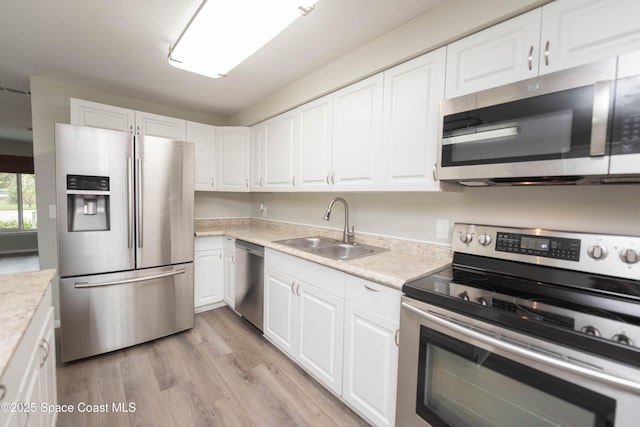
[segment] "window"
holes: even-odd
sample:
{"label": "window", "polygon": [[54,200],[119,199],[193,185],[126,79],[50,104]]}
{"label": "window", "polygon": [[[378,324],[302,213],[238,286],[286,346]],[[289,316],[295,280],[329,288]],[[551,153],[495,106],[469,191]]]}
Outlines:
{"label": "window", "polygon": [[10,156],[0,156],[0,192],[0,231],[7,231],[11,230],[18,231],[33,229],[37,228],[35,177],[33,173],[33,160],[29,158]]}

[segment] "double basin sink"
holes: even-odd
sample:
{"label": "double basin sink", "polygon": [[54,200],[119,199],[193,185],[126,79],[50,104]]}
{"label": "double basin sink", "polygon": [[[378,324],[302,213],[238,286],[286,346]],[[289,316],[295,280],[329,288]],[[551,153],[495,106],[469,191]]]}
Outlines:
{"label": "double basin sink", "polygon": [[310,253],[336,260],[348,260],[376,254],[387,251],[387,249],[359,244],[349,244],[326,237],[317,236],[315,237],[305,237],[282,240],[274,242]]}

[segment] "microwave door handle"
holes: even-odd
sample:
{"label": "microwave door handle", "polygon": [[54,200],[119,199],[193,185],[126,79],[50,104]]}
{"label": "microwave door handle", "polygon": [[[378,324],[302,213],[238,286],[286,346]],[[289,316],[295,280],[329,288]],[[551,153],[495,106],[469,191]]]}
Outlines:
{"label": "microwave door handle", "polygon": [[590,148],[590,156],[605,156],[607,137],[607,130],[611,92],[611,81],[601,81],[594,84],[593,109]]}
{"label": "microwave door handle", "polygon": [[454,323],[440,317],[417,308],[403,301],[402,306],[415,314],[444,328],[469,338],[474,339],[491,347],[498,348],[512,355],[518,356],[533,362],[539,363],[543,365],[571,372],[585,378],[599,382],[604,383],[636,393],[640,393],[640,383],[622,378],[576,364],[572,363],[536,352],[480,333]]}

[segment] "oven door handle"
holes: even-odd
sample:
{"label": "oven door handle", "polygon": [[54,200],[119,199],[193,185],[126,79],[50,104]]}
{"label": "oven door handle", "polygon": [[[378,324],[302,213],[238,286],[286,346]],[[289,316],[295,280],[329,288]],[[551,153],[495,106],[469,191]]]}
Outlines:
{"label": "oven door handle", "polygon": [[548,366],[568,371],[583,377],[640,394],[640,383],[635,382],[612,375],[558,359],[494,338],[485,335],[454,323],[440,317],[417,308],[403,301],[402,306],[408,310],[419,316],[444,328],[502,350],[512,355],[518,356]]}

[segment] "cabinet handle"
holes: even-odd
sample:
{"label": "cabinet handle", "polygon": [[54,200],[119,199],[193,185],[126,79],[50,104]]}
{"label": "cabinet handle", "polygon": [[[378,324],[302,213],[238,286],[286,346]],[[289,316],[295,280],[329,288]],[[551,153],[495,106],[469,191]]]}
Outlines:
{"label": "cabinet handle", "polygon": [[364,286],[368,291],[375,292],[380,292],[379,290],[371,287],[367,285],[364,285]]}
{"label": "cabinet handle", "polygon": [[297,185],[295,183],[295,174],[292,178],[292,186],[293,186]]}
{"label": "cabinet handle", "polygon": [[435,162],[432,170],[433,180],[436,181],[437,181],[437,165]]}
{"label": "cabinet handle", "polygon": [[130,125],[130,133],[133,134],[133,125]]}
{"label": "cabinet handle", "polygon": [[298,282],[296,285],[296,295],[299,296],[300,296],[299,289],[300,289],[300,285]]}
{"label": "cabinet handle", "polygon": [[215,183],[214,178],[211,178],[211,187],[214,187],[215,185]]}
{"label": "cabinet handle", "polygon": [[231,261],[233,262],[231,263],[235,265],[235,256],[232,256]]}
{"label": "cabinet handle", "polygon": [[138,125],[136,128],[136,135],[140,135],[140,128]]}
{"label": "cabinet handle", "polygon": [[247,179],[246,178],[245,183],[246,188],[250,187],[249,186],[249,180]]}
{"label": "cabinet handle", "polygon": [[528,58],[528,69],[531,70],[532,70],[533,64],[533,57],[534,47],[532,44],[530,47]]}
{"label": "cabinet handle", "polygon": [[222,253],[219,253],[219,259],[222,259],[223,256]]}
{"label": "cabinet handle", "polygon": [[259,187],[262,187],[263,185],[263,179],[261,176],[259,182]]}
{"label": "cabinet handle", "polygon": [[399,329],[396,329],[394,337],[395,344],[399,347]]}
{"label": "cabinet handle", "polygon": [[334,186],[335,184],[335,172],[332,172],[331,175],[331,181]]}
{"label": "cabinet handle", "polygon": [[292,294],[296,295],[295,294],[295,288],[294,290],[295,285],[295,281],[294,280],[291,284],[291,288]]}
{"label": "cabinet handle", "polygon": [[544,53],[545,59],[545,65],[547,66],[549,65],[550,49],[550,42],[548,39],[545,45],[545,55]]}
{"label": "cabinet handle", "polygon": [[43,338],[40,344],[40,348],[44,351],[44,355],[40,363],[40,367],[44,366],[48,358],[50,352],[50,348],[49,344],[47,340]]}
{"label": "cabinet handle", "polygon": [[326,177],[326,181],[327,185],[330,185],[329,174],[327,171]]}
{"label": "cabinet handle", "polygon": [[1,402],[4,398],[6,394],[6,386],[0,384],[0,400]]}

